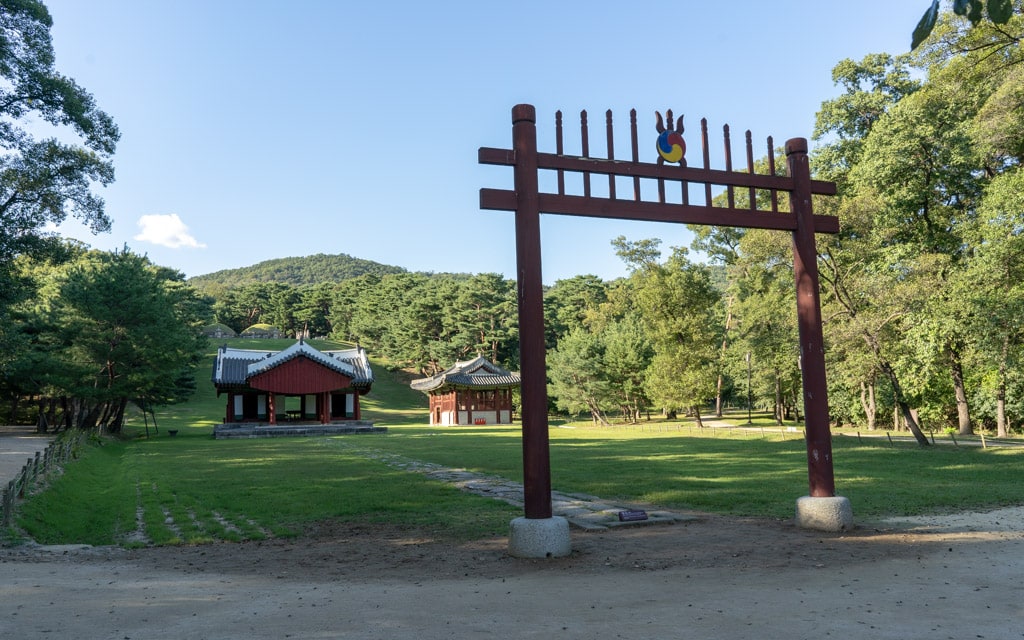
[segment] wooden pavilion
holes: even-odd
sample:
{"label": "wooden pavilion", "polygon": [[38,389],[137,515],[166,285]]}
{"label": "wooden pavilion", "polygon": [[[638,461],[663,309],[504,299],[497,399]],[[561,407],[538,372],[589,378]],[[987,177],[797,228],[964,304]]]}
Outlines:
{"label": "wooden pavilion", "polygon": [[342,421],[357,421],[361,419],[359,397],[369,392],[373,381],[373,375],[365,350],[360,347],[344,350],[319,351],[301,340],[281,351],[236,349],[223,346],[219,348],[213,366],[212,381],[219,397],[223,392],[227,397],[224,425],[243,422],[277,424],[281,422],[311,421],[326,424]]}
{"label": "wooden pavilion", "polygon": [[429,394],[430,403],[430,425],[455,425],[508,424],[512,423],[512,390],[520,385],[520,376],[493,364],[482,356],[469,361],[457,363],[447,370],[428,378],[413,380],[410,385],[413,389]]}

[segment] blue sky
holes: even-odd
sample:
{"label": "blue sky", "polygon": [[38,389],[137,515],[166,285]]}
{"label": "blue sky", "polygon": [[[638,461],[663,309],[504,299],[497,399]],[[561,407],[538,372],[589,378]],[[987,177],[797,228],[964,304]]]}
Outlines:
{"label": "blue sky", "polygon": [[[654,150],[654,110],[684,112],[691,155],[699,140],[699,119],[706,117],[713,132],[728,123],[734,132],[734,157],[742,157],[741,132],[750,128],[758,150],[770,134],[778,146],[791,137],[810,137],[819,104],[838,95],[830,70],[840,59],[907,51],[912,29],[929,3],[925,0],[758,0],[726,2],[488,1],[385,2],[221,0],[48,0],[58,69],[85,87],[117,122],[123,135],[115,158],[116,182],[99,192],[114,223],[112,233],[96,236],[72,223],[60,231],[104,250],[124,246],[192,276],[280,257],[343,253],[417,271],[515,274],[513,213],[479,210],[480,187],[511,188],[512,168],[477,165],[477,147],[511,147],[511,107],[520,102],[537,106],[540,149],[553,152],[553,113],[562,109],[568,126],[577,127],[579,110],[589,111],[593,139],[603,135],[603,113],[612,108],[622,135],[628,131],[628,110],[636,107]],[[543,270],[545,283],[586,273],[610,280],[626,273],[609,242],[614,238],[662,238],[664,247],[690,244],[683,226],[546,216],[542,220]]]}

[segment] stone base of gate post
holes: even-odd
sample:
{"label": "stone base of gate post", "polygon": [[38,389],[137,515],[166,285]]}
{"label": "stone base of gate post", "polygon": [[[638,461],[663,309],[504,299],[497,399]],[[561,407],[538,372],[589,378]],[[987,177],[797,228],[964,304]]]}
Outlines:
{"label": "stone base of gate post", "polygon": [[514,557],[523,558],[543,558],[568,556],[571,552],[571,546],[568,519],[558,516],[548,518],[530,519],[521,516],[511,521],[510,525],[509,548],[509,554]]}
{"label": "stone base of gate post", "polygon": [[805,496],[798,499],[796,505],[796,525],[802,528],[834,532],[852,529],[854,525],[852,508],[848,499],[844,497],[817,497]]}

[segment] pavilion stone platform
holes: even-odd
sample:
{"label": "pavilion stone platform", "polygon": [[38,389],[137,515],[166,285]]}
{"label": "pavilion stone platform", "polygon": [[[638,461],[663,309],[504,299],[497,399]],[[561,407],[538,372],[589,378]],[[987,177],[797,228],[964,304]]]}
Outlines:
{"label": "pavilion stone platform", "polygon": [[215,425],[213,434],[215,439],[280,437],[295,436],[323,436],[330,435],[384,433],[388,431],[386,427],[375,427],[372,422],[347,420],[347,421],[322,424],[318,422],[300,423],[280,423],[276,424],[262,423],[230,423]]}

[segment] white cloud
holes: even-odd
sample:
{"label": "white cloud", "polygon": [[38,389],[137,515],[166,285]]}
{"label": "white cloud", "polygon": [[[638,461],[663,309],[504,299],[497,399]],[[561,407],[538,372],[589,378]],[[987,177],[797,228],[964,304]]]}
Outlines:
{"label": "white cloud", "polygon": [[198,242],[189,232],[188,228],[177,214],[152,214],[141,216],[138,221],[138,225],[141,229],[140,233],[134,236],[133,239],[171,248],[206,248],[205,244]]}

